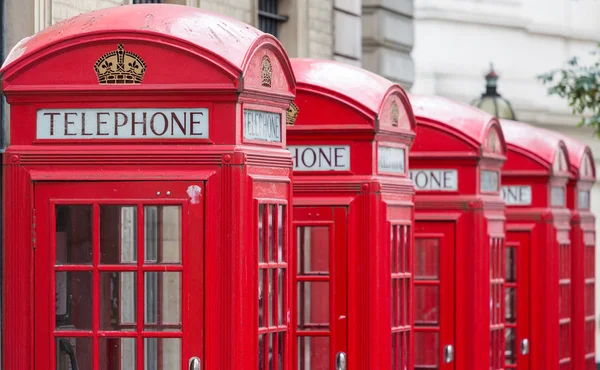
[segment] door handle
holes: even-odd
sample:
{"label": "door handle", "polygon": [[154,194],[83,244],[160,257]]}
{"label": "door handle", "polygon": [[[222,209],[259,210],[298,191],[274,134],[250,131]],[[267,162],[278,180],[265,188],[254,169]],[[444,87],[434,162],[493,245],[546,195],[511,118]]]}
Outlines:
{"label": "door handle", "polygon": [[523,339],[521,342],[521,354],[523,355],[527,355],[529,352],[529,340],[527,339]]}
{"label": "door handle", "polygon": [[191,370],[201,370],[201,362],[199,358],[197,357],[192,357],[191,359],[190,357],[188,369]]}
{"label": "door handle", "polygon": [[446,345],[444,349],[444,363],[449,363],[453,362],[454,358],[454,349],[452,345]]}
{"label": "door handle", "polygon": [[343,352],[338,352],[336,356],[336,365],[335,369],[338,370],[346,370],[347,368],[347,363],[346,354]]}

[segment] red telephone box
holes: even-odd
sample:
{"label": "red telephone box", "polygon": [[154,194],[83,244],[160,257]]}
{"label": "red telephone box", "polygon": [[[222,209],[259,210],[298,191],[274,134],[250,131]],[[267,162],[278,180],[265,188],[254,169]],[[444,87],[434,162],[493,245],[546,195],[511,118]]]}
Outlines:
{"label": "red telephone box", "polygon": [[289,114],[296,118],[293,125],[287,127],[289,148],[294,158],[294,235],[297,263],[295,273],[295,303],[299,315],[292,320],[296,345],[294,364],[296,370],[318,370],[341,369],[358,369],[401,370],[412,369],[412,253],[413,187],[407,176],[407,152],[414,136],[414,118],[406,94],[400,86],[365,70],[336,62],[301,59],[291,59],[297,82],[297,96]]}
{"label": "red telephone box", "polygon": [[595,353],[595,218],[590,209],[590,193],[595,180],[595,165],[591,149],[587,146],[568,137],[562,137],[568,152],[571,176],[567,184],[566,203],[571,212],[571,236],[572,260],[571,274],[572,296],[572,346],[573,365],[572,370],[596,370]]}
{"label": "red telephone box", "polygon": [[288,252],[292,159],[286,148],[285,112],[295,95],[295,82],[288,58],[278,40],[234,19],[192,8],[168,5],[133,5],[100,10],[66,20],[22,41],[12,50],[2,70],[2,88],[11,106],[10,145],[4,155],[5,259],[4,368],[13,370],[48,369],[110,370],[235,369],[289,369],[290,331]]}
{"label": "red telephone box", "polygon": [[501,121],[508,148],[507,160],[502,172],[502,193],[507,206],[507,282],[506,299],[507,341],[506,358],[507,368],[560,370],[573,369],[572,344],[573,333],[571,307],[572,303],[571,270],[570,212],[566,207],[566,188],[569,177],[569,156],[564,142],[551,133],[527,124],[513,121]]}
{"label": "red telephone box", "polygon": [[465,370],[504,369],[504,253],[505,225],[504,204],[500,196],[499,182],[500,170],[505,159],[505,144],[501,127],[494,117],[478,109],[439,97],[410,96],[417,123],[417,135],[410,153],[410,174],[416,189],[414,264],[415,369]]}

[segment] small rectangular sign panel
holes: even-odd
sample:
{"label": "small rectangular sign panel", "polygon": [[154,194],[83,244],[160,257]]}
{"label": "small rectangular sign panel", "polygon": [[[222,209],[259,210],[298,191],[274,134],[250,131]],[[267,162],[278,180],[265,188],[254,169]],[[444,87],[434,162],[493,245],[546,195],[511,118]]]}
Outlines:
{"label": "small rectangular sign panel", "polygon": [[350,170],[350,147],[346,145],[336,146],[333,145],[329,146],[292,146],[288,147],[294,159],[294,171],[346,171]]}
{"label": "small rectangular sign panel", "polygon": [[244,139],[251,140],[281,143],[282,141],[281,128],[281,114],[269,112],[245,109],[244,112]]}
{"label": "small rectangular sign panel", "polygon": [[565,191],[564,187],[552,187],[551,190],[551,206],[564,206],[565,204]]}
{"label": "small rectangular sign panel", "polygon": [[520,206],[528,206],[532,204],[532,191],[531,186],[525,185],[512,185],[508,186],[503,186],[501,189],[501,195],[503,199],[507,205]]}
{"label": "small rectangular sign panel", "polygon": [[584,191],[582,190],[578,192],[578,209],[589,209],[590,207],[590,191]]}
{"label": "small rectangular sign panel", "polygon": [[208,108],[131,108],[105,109],[99,108],[97,109],[41,109],[37,111],[36,130],[36,139],[194,139],[205,139],[209,138],[208,127]]}
{"label": "small rectangular sign panel", "polygon": [[389,173],[400,174],[405,173],[405,150],[402,148],[393,147],[378,145],[378,173]]}
{"label": "small rectangular sign panel", "polygon": [[480,179],[480,192],[497,192],[499,184],[499,175],[498,171],[481,170]]}
{"label": "small rectangular sign panel", "polygon": [[423,191],[458,191],[458,171],[455,169],[413,169],[409,171],[409,175],[413,182],[416,190]]}

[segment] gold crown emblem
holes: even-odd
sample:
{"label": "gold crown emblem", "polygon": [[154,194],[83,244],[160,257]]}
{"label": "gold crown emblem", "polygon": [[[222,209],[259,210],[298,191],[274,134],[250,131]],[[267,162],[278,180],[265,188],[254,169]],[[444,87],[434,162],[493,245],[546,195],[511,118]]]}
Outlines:
{"label": "gold crown emblem", "polygon": [[391,112],[390,112],[392,124],[394,127],[398,126],[399,120],[399,108],[396,102],[397,101],[393,101],[391,107]]}
{"label": "gold crown emblem", "polygon": [[299,111],[299,109],[296,104],[292,101],[286,112],[286,124],[289,125],[294,125],[295,122],[297,118]]}
{"label": "gold crown emblem", "polygon": [[133,53],[125,51],[123,45],[119,44],[116,51],[108,52],[97,60],[94,67],[96,73],[100,84],[141,84],[146,69],[146,65],[141,57]]}
{"label": "gold crown emblem", "polygon": [[263,87],[271,87],[272,79],[272,66],[270,61],[267,55],[264,55],[262,60],[261,67],[261,83]]}

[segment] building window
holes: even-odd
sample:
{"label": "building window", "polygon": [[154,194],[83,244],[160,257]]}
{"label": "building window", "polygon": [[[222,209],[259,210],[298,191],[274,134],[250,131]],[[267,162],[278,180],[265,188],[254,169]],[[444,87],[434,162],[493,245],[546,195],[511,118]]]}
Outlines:
{"label": "building window", "polygon": [[259,20],[259,26],[258,28],[264,32],[274,35],[276,37],[278,37],[278,30],[280,23],[288,21],[288,16],[284,16],[279,14],[278,4],[278,0],[259,0],[259,8],[258,12]]}
{"label": "building window", "polygon": [[261,203],[258,207],[258,323],[258,370],[286,370],[284,361],[286,344],[288,302],[286,293],[287,283],[287,236],[285,231],[287,226],[286,211],[286,206],[282,204],[267,204]]}
{"label": "building window", "polygon": [[132,0],[132,3],[135,4],[147,4],[158,3],[162,3],[162,0]]}

